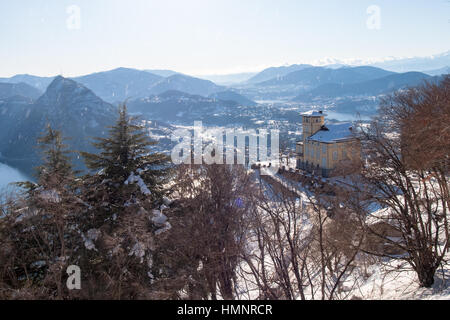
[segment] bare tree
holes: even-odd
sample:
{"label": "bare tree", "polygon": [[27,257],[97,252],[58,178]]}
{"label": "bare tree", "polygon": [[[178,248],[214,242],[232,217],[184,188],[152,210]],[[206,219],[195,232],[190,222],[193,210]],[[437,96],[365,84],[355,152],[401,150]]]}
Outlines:
{"label": "bare tree", "polygon": [[290,163],[290,159],[292,155],[292,144],[288,137],[285,137],[280,139],[279,148],[280,148],[279,157],[280,164],[283,164],[283,157],[286,158],[286,164],[288,167]]}
{"label": "bare tree", "polygon": [[236,269],[244,243],[247,221],[247,213],[251,205],[249,194],[251,194],[252,182],[245,169],[240,166],[214,165],[201,165],[197,166],[179,166],[175,179],[176,183],[173,187],[174,195],[177,199],[176,204],[167,214],[173,223],[173,227],[165,240],[160,242],[160,246],[165,249],[161,252],[161,259],[165,259],[173,265],[183,261],[184,266],[176,270],[175,277],[179,281],[178,286],[172,282],[176,290],[185,290],[189,298],[204,299],[217,299],[217,292],[223,299],[234,299],[236,286]]}
{"label": "bare tree", "polygon": [[318,189],[314,191],[314,197],[310,196],[305,192],[301,198],[298,190],[289,188],[275,179],[265,177],[261,183],[262,189],[256,202],[258,209],[253,212],[252,222],[247,242],[251,244],[244,257],[247,264],[241,272],[246,280],[258,290],[259,299],[338,299],[347,297],[349,290],[343,290],[343,285],[346,281],[351,288],[355,282],[351,278],[359,248],[362,243],[362,233],[354,229],[359,220],[350,214],[337,214],[332,217],[329,212],[330,200],[325,191]]}
{"label": "bare tree", "polygon": [[[364,189],[357,192],[365,192],[372,201],[387,209],[383,215],[373,216],[366,221],[366,227],[369,232],[381,238],[404,254],[399,257],[408,262],[416,272],[421,286],[428,287],[433,285],[435,272],[444,261],[444,257],[449,247],[449,225],[448,221],[449,199],[448,176],[449,146],[450,79],[448,75],[440,84],[425,84],[419,87],[396,93],[386,98],[381,105],[380,114],[368,127],[361,127],[360,136],[362,143],[364,161],[361,172]],[[367,221],[375,220],[388,224],[396,233],[396,238],[389,234],[384,234],[372,227]],[[398,259],[399,255],[386,254],[391,257]]]}

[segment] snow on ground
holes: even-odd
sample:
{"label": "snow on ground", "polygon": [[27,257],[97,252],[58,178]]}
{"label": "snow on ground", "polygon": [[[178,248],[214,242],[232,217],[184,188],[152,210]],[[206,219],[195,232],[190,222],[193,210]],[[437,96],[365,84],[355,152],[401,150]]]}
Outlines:
{"label": "snow on ground", "polygon": [[420,288],[416,273],[404,262],[392,259],[384,263],[378,263],[373,265],[368,268],[369,277],[357,288],[352,291],[353,296],[366,300],[450,300],[450,267],[447,266],[445,269],[439,269],[436,273],[435,278],[435,282],[432,288]]}
{"label": "snow on ground", "polygon": [[[404,261],[393,259],[383,258],[385,259],[375,259],[370,266],[366,260],[365,267],[363,262],[359,262],[357,269],[350,275],[342,285],[343,288],[348,288],[344,294],[345,299],[380,300],[450,300],[450,267],[448,264],[438,269],[435,275],[435,284],[430,288],[421,288],[418,279],[416,272]],[[254,279],[247,279],[250,273],[250,269],[246,263],[242,263],[238,272],[237,291],[240,299],[257,299],[259,292],[255,284]],[[299,197],[299,201],[303,200],[306,204],[308,199],[307,194],[307,190],[301,186],[285,178],[281,175],[276,175],[271,177],[287,188],[291,190],[295,188]],[[249,254],[254,253],[258,251],[258,246],[256,242],[254,244],[250,236],[251,241],[247,248]],[[274,272],[273,262],[266,255],[265,264],[266,268],[270,273]],[[387,214],[389,210],[376,208],[372,214],[379,216],[383,216]],[[450,257],[450,252],[445,256],[445,261],[449,261]],[[246,281],[242,275],[245,274]]]}

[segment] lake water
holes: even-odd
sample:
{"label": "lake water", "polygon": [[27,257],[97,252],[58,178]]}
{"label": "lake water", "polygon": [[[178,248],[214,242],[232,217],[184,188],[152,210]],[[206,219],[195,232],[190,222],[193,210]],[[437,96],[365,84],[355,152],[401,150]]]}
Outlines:
{"label": "lake water", "polygon": [[29,178],[18,170],[7,165],[2,163],[0,163],[0,191],[7,187],[9,183],[29,180]]}
{"label": "lake water", "polygon": [[355,113],[354,114],[346,113],[335,112],[330,110],[325,110],[327,111],[323,111],[327,114],[326,118],[330,119],[334,119],[340,121],[351,121],[366,120],[370,120],[371,118],[372,117],[368,116],[359,115]]}

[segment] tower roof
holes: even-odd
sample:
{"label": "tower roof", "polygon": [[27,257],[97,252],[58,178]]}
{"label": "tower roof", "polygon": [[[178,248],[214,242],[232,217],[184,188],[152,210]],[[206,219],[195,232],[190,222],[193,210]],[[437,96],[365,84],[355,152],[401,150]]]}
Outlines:
{"label": "tower roof", "polygon": [[311,111],[308,111],[300,114],[303,116],[316,117],[326,116],[328,115],[322,112],[324,111],[309,110]]}

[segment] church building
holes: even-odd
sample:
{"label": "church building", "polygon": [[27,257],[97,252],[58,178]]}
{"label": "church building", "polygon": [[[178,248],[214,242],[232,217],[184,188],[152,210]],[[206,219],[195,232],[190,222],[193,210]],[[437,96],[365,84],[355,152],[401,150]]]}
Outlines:
{"label": "church building", "polygon": [[297,168],[325,177],[329,177],[331,173],[340,161],[350,159],[356,154],[355,146],[356,139],[353,133],[352,123],[348,122],[332,124],[325,124],[325,114],[321,111],[310,111],[302,114],[303,136],[302,141],[298,142],[296,146],[296,150]]}

